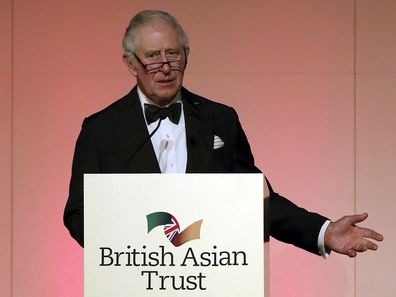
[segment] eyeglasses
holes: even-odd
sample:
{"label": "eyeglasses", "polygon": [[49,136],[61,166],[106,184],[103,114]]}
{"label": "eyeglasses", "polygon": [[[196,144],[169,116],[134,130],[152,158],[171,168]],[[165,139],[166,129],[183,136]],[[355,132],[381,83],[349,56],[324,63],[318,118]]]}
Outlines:
{"label": "eyeglasses", "polygon": [[138,56],[134,53],[133,54],[134,56],[137,60],[143,67],[146,73],[147,74],[156,73],[162,70],[164,66],[164,65],[168,65],[171,71],[172,70],[177,70],[183,72],[184,72],[185,69],[187,65],[187,58],[186,47],[183,47],[184,55],[184,60],[183,57],[179,54],[180,55],[175,55],[175,57],[167,57],[167,61],[163,62],[156,62],[152,63],[144,64]]}

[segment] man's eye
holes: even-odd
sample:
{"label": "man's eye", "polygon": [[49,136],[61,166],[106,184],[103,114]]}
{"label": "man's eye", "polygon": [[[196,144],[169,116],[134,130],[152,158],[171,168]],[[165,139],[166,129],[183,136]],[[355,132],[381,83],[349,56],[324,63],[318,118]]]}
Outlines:
{"label": "man's eye", "polygon": [[147,57],[151,59],[153,59],[159,57],[159,54],[157,53],[150,53]]}

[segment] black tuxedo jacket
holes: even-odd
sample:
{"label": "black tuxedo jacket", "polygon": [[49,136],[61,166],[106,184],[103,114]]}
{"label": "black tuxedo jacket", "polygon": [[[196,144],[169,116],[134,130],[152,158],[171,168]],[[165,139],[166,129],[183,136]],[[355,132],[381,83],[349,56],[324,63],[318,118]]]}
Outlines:
{"label": "black tuxedo jacket", "polygon": [[[83,247],[83,173],[161,173],[149,136],[137,92],[136,86],[130,93],[103,110],[85,119],[79,136],[76,145],[73,162],[69,196],[64,213],[64,222],[71,235]],[[209,100],[194,94],[183,88],[181,91],[185,120],[187,147],[187,164],[186,173],[257,173],[261,171],[254,165],[254,159],[248,142],[234,109],[230,107]],[[318,253],[317,242],[319,231],[326,218],[298,207],[288,200],[275,193],[270,186],[270,197],[271,235],[280,240],[297,246],[314,253]],[[226,145],[218,149],[213,149],[214,135],[219,136]]]}

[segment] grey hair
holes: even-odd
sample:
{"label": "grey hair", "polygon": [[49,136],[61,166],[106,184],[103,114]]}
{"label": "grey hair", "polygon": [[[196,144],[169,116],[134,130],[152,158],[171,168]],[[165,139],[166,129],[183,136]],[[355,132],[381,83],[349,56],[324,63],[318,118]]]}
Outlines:
{"label": "grey hair", "polygon": [[181,26],[177,21],[175,17],[166,12],[158,10],[143,10],[134,16],[131,20],[125,32],[122,43],[123,43],[124,56],[131,62],[134,61],[134,53],[138,47],[137,30],[138,28],[154,22],[154,21],[159,20],[163,21],[172,26],[176,31],[179,37],[180,44],[184,47],[188,46],[189,40],[187,35]]}

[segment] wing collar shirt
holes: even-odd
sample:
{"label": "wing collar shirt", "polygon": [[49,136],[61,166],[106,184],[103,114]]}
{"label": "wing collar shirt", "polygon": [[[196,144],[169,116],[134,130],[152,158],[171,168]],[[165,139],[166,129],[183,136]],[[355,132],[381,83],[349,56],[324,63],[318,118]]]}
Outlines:
{"label": "wing collar shirt", "polygon": [[[151,138],[151,141],[162,173],[185,173],[187,164],[187,150],[186,141],[185,124],[183,108],[181,108],[181,116],[178,124],[172,123],[167,117],[162,121],[158,130]],[[152,133],[158,124],[159,120],[156,121],[148,125],[146,119],[144,111],[144,104],[150,104],[157,105],[145,96],[139,87],[137,90],[146,124],[149,134]],[[182,103],[180,91],[176,96],[166,107],[175,103]]]}

